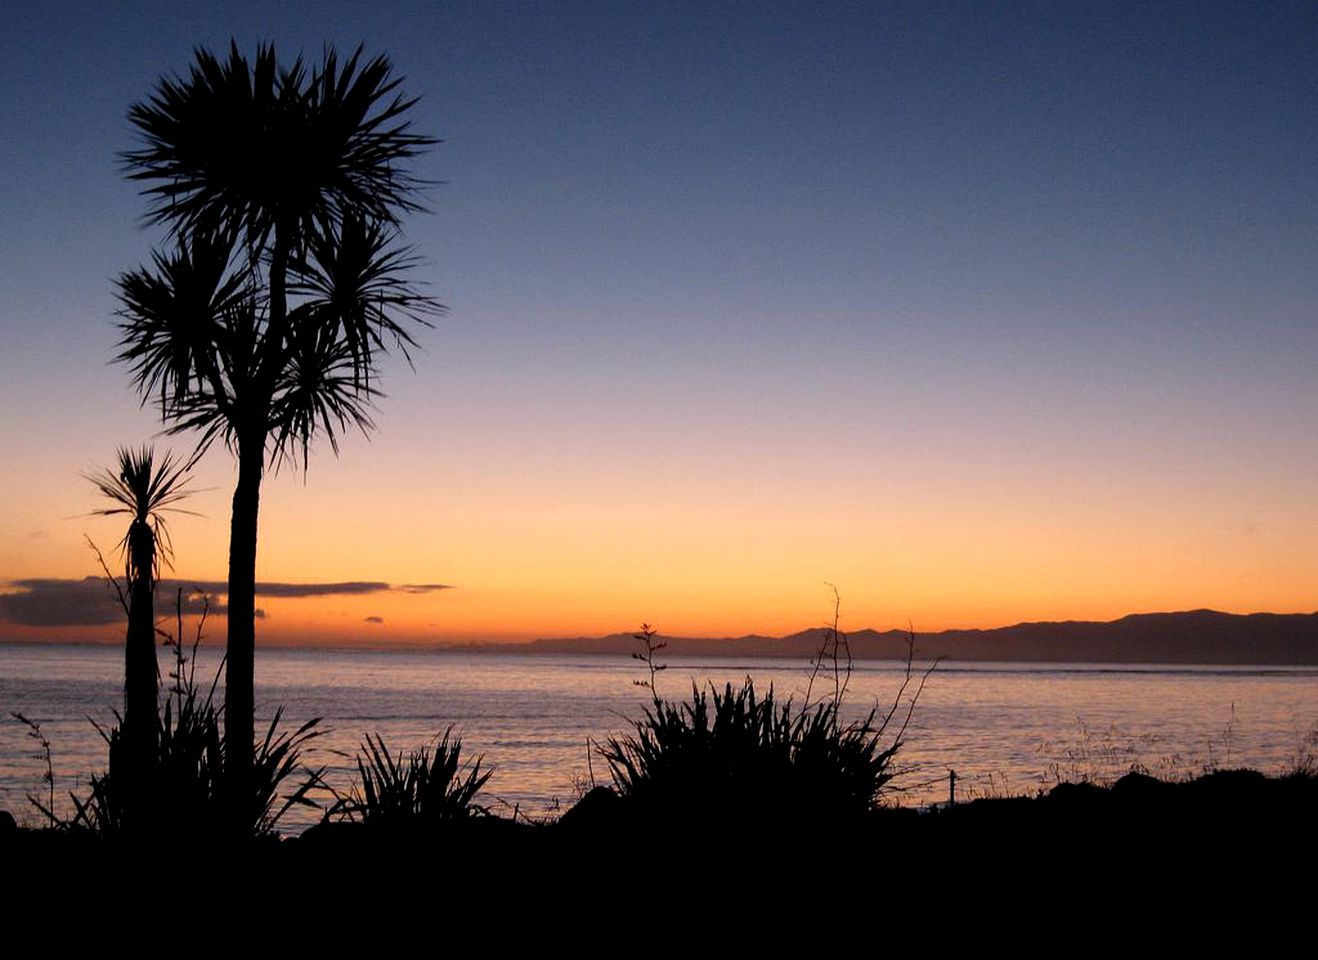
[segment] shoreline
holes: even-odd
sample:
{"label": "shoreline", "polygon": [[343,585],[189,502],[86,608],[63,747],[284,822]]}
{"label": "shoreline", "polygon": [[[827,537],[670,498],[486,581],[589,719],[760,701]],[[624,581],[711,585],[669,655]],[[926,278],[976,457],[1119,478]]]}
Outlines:
{"label": "shoreline", "polygon": [[256,837],[236,842],[193,835],[102,838],[80,829],[17,826],[10,811],[0,812],[0,853],[19,862],[63,856],[112,857],[161,843],[221,844],[233,853],[265,851],[291,857],[383,853],[392,848],[460,845],[508,855],[534,855],[567,851],[580,846],[632,844],[646,838],[680,838],[684,844],[707,841],[725,844],[735,839],[801,837],[825,826],[860,849],[872,844],[920,849],[940,848],[985,851],[1015,844],[1086,843],[1121,837],[1123,843],[1155,841],[1163,848],[1187,849],[1206,840],[1226,846],[1234,839],[1286,838],[1300,846],[1318,842],[1310,826],[1318,807],[1318,770],[1310,768],[1272,777],[1251,769],[1222,769],[1184,780],[1163,780],[1133,770],[1106,787],[1087,781],[1061,783],[1032,795],[982,797],[921,808],[881,806],[864,815],[819,822],[770,801],[758,808],[721,812],[698,798],[684,797],[678,807],[639,803],[604,786],[592,789],[557,818],[538,820],[481,814],[453,821],[426,822],[418,816],[381,823],[326,819],[299,834]]}

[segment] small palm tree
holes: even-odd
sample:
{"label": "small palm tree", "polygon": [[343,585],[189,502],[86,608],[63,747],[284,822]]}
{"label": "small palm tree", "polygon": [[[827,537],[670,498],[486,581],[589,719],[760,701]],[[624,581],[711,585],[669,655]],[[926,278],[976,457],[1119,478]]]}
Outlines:
{"label": "small palm tree", "polygon": [[188,512],[174,506],[187,495],[187,465],[168,452],[157,462],[153,448],[145,445],[138,450],[118,449],[118,467],[86,476],[112,505],[94,511],[94,516],[130,516],[129,528],[119,544],[124,564],[128,625],[125,648],[125,684],[123,738],[133,780],[140,784],[155,756],[157,715],[158,671],[155,647],[154,591],[162,565],[171,565],[172,551],[164,513]]}

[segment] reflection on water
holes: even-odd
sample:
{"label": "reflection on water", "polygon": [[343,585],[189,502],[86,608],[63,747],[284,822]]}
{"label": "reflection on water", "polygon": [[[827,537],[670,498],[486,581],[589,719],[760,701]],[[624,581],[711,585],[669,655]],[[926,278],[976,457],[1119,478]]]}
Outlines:
{"label": "reflection on water", "polygon": [[[924,690],[900,755],[906,790],[894,801],[915,805],[946,799],[948,769],[957,770],[959,796],[1031,792],[1058,779],[1111,779],[1139,764],[1157,775],[1184,776],[1213,767],[1249,766],[1275,773],[1294,763],[1318,732],[1318,668],[1290,668],[940,663]],[[344,790],[352,780],[352,758],[365,732],[380,733],[394,750],[418,746],[452,723],[462,733],[465,752],[482,753],[496,771],[485,790],[501,801],[499,812],[541,816],[571,802],[580,783],[608,777],[601,762],[589,760],[589,741],[624,731],[646,702],[646,692],[633,685],[639,665],[623,657],[490,655],[277,650],[257,652],[257,711],[267,719],[281,703],[290,725],[319,715],[330,732],[319,740],[315,762],[329,766],[327,778]],[[86,776],[104,765],[104,745],[87,719],[109,722],[121,696],[122,656],[116,647],[0,645],[0,806],[34,823],[25,795],[41,791],[44,764],[25,728],[8,716],[16,710],[39,722],[52,744],[60,793],[85,788]],[[659,692],[672,700],[689,694],[692,683],[738,684],[750,674],[760,686],[803,698],[809,675],[803,662],[690,658],[671,662],[659,679]],[[877,702],[884,711],[900,686],[904,664],[883,661],[857,662],[848,692],[848,713],[859,718]],[[213,677],[219,653],[203,650],[198,676]],[[293,828],[314,822],[314,812],[301,812]]]}

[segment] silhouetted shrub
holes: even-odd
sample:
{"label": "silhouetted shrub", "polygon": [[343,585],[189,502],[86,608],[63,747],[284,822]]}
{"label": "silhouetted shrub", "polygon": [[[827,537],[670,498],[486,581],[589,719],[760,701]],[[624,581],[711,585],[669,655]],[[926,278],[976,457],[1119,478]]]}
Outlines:
{"label": "silhouetted shrub", "polygon": [[[118,771],[124,769],[122,728],[119,723],[99,731],[108,745],[109,761],[106,772],[90,777],[90,791],[84,799],[71,794],[75,814],[62,826],[87,830],[104,837],[216,836],[228,831],[227,805],[223,776],[224,746],[218,712],[208,702],[197,710],[182,709],[173,719],[168,705],[161,724],[157,762],[148,775],[149,799],[139,805],[126,802]],[[316,718],[291,731],[280,728],[283,708],[279,709],[254,751],[252,793],[245,805],[251,836],[273,835],[284,814],[294,805],[315,805],[307,794],[320,783],[320,771],[310,771],[281,798],[280,790],[302,768],[302,753],[308,742],[319,735]]]}
{"label": "silhouetted shrub", "polygon": [[490,771],[481,772],[482,758],[478,757],[469,770],[461,759],[461,739],[453,736],[451,726],[435,741],[433,753],[428,746],[403,754],[392,755],[380,735],[367,735],[356,761],[360,782],[335,806],[347,819],[378,824],[432,824],[456,821],[488,812],[475,802],[475,798],[490,777]]}
{"label": "silhouetted shrub", "polygon": [[655,698],[654,709],[646,708],[632,735],[608,739],[600,750],[609,767],[615,789],[627,801],[661,817],[770,818],[806,823],[814,818],[843,819],[861,816],[878,806],[884,787],[893,777],[892,762],[901,744],[898,736],[885,744],[884,724],[873,710],[864,720],[844,724],[839,716],[840,702],[835,699],[793,712],[792,701],[778,702],[772,688],[759,698],[749,677],[737,691],[729,683],[722,692],[711,686],[710,694],[693,687],[690,701],[675,704]]}

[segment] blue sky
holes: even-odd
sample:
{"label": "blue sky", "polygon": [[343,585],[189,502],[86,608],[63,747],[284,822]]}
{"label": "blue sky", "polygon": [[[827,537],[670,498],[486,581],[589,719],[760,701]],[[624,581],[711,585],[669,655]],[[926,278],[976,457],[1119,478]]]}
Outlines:
{"label": "blue sky", "polygon": [[[527,514],[563,509],[580,530],[624,526],[662,502],[691,518],[690,549],[754,571],[766,586],[745,593],[747,610],[798,582],[805,597],[839,575],[825,558],[839,538],[855,537],[841,566],[865,615],[903,622],[908,611],[949,625],[1027,617],[1031,609],[1103,613],[1171,604],[1312,609],[1318,522],[1311,492],[1318,460],[1318,183],[1318,10],[1312,4],[279,4],[18,5],[0,36],[0,188],[1,441],[26,468],[5,473],[0,579],[75,574],[87,562],[74,516],[93,506],[76,472],[158,429],[113,365],[113,276],[145,260],[157,236],[139,225],[145,207],[115,161],[135,143],[124,113],[163,73],[185,70],[193,46],[267,41],[315,60],[325,41],[389,54],[418,103],[415,126],[444,140],[415,170],[439,182],[405,232],[425,261],[418,274],[451,311],[424,339],[416,376],[390,364],[377,439],[348,445],[338,467],[324,450],[306,479],[281,477],[269,495],[271,577],[296,578],[296,550],[281,560],[279,533],[381,481],[366,450],[433,519],[434,547],[412,572],[362,569],[385,559],[346,553],[324,577],[486,583],[493,595],[530,597],[531,572],[500,588],[498,566],[472,546],[483,525],[506,531],[507,550],[546,562],[564,549],[561,529],[522,541]],[[211,526],[197,533],[196,576],[221,576],[228,462],[216,451],[202,468]],[[619,596],[684,617],[724,581],[701,565],[662,594],[619,584]],[[968,583],[1016,535],[1024,545],[1013,589],[915,591],[915,582]],[[764,530],[729,529],[716,549],[698,531],[742,490],[762,500]],[[810,561],[760,569],[761,536]],[[613,537],[583,533],[569,553],[618,550]],[[1090,538],[1092,563],[1039,545]],[[1046,575],[1059,563],[1077,585],[1070,593]],[[360,517],[362,536],[398,521]],[[1185,582],[1187,562],[1201,578],[1200,603]],[[1141,556],[1138,572],[1114,572],[1122,556]]]}

